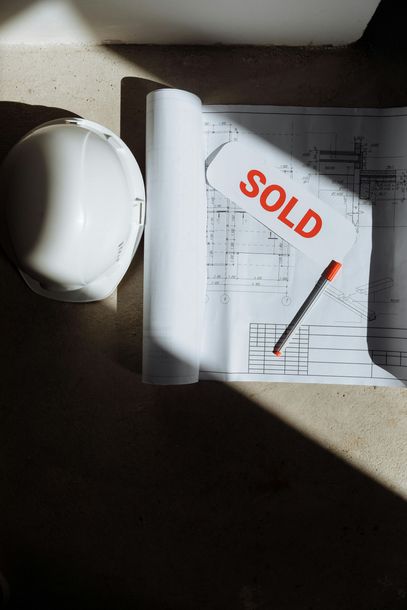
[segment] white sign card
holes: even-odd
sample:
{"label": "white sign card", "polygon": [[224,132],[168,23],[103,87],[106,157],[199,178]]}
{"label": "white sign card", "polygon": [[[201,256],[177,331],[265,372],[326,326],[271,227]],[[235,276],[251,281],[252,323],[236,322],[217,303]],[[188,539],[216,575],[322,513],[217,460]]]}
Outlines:
{"label": "white sign card", "polygon": [[249,143],[246,138],[245,143],[235,142],[225,144],[207,167],[207,179],[210,185],[262,223],[275,233],[313,260],[321,267],[334,260],[342,263],[345,256],[351,248],[356,238],[355,228],[351,222],[328,205],[316,197],[300,183],[293,180],[278,168],[279,156],[273,146],[254,137]]}

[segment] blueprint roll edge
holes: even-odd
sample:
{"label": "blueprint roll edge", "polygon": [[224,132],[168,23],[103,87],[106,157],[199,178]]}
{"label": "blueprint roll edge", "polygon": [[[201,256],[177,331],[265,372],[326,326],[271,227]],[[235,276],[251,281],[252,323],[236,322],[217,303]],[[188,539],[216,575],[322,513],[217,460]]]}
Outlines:
{"label": "blueprint roll edge", "polygon": [[202,134],[202,101],[194,94],[174,89],[160,89],[147,95],[146,158],[147,203],[145,233],[143,326],[143,382],[165,384],[179,384],[198,382],[199,376],[200,354],[204,316],[204,306],[206,283],[206,204],[204,162],[204,144]]}

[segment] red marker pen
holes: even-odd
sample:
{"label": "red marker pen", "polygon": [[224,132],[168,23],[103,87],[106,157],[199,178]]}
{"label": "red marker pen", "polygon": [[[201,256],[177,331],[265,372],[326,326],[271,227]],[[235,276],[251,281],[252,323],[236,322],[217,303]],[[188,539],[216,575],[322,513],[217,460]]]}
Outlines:
{"label": "red marker pen", "polygon": [[307,313],[324,290],[328,283],[332,281],[343,265],[333,259],[321,276],[317,283],[301,307],[277,342],[272,352],[277,356],[283,355],[281,351],[291,336],[299,326]]}

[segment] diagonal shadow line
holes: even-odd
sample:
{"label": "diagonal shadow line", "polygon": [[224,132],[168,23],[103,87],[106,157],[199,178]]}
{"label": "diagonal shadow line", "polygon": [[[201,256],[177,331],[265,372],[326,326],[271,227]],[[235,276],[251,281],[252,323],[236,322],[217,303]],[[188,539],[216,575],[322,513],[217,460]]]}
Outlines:
{"label": "diagonal shadow line", "polygon": [[[4,256],[0,256],[1,317],[0,322],[2,377],[0,387],[0,495],[1,499],[0,542],[3,568],[12,588],[11,608],[112,608],[174,609],[275,608],[281,610],[403,608],[405,604],[406,565],[403,559],[407,536],[406,502],[258,406],[230,385],[207,383],[181,387],[154,387],[141,384],[140,377],[117,363],[117,317],[104,302],[80,306],[49,301],[30,292]],[[301,408],[311,388],[289,395]],[[3,114],[2,131],[11,133],[15,127]],[[133,279],[127,278],[126,291],[138,291]],[[281,385],[268,387],[281,402]],[[337,392],[326,392],[327,408]],[[51,113],[67,115],[65,110],[50,109]],[[44,108],[38,109],[42,121]]]}
{"label": "diagonal shadow line", "polygon": [[5,23],[10,19],[15,18],[17,14],[23,13],[26,9],[30,7],[38,1],[36,0],[13,0],[13,2],[3,2],[0,8],[0,23]]}
{"label": "diagonal shadow line", "polygon": [[[1,259],[2,285],[7,284],[8,304],[2,304],[0,357],[3,365],[0,401],[0,472],[2,507],[0,538],[13,594],[11,607],[21,609],[39,605],[43,608],[181,608],[276,608],[280,610],[404,608],[407,565],[403,560],[407,536],[406,502],[262,409],[228,385],[213,383],[168,388],[144,386],[139,377],[112,363],[107,337],[114,332],[114,316],[102,303],[78,307],[49,302],[29,293],[5,259]],[[296,395],[300,407],[306,391]]]}
{"label": "diagonal shadow line", "polygon": [[[5,259],[1,259],[1,282],[8,292],[7,304],[2,302],[0,359],[3,363],[0,403],[0,472],[2,507],[0,538],[13,594],[11,608],[32,608],[33,603],[44,608],[173,608],[276,608],[280,610],[404,608],[407,565],[403,560],[407,536],[406,502],[262,409],[227,384],[207,383],[181,387],[152,387],[141,384],[140,377],[113,363],[108,337],[114,335],[115,315],[101,303],[76,307],[44,300],[28,291]],[[296,395],[299,407],[307,390]]]}

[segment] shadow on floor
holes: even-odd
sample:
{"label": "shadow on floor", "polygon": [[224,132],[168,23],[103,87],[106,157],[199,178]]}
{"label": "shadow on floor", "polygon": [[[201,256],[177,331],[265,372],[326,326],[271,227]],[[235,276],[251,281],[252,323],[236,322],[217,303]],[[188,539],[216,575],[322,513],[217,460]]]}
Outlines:
{"label": "shadow on floor", "polygon": [[[119,291],[118,316],[104,302],[80,306],[50,302],[30,292],[9,262],[0,256],[0,360],[3,368],[0,389],[0,549],[12,593],[11,608],[107,609],[113,607],[152,610],[172,609],[313,610],[396,610],[405,608],[407,593],[407,566],[403,559],[407,540],[406,502],[264,410],[229,385],[206,383],[182,387],[153,387],[143,385],[134,368],[140,353],[130,340],[124,319],[140,297],[140,258]],[[133,327],[134,340],[141,338],[137,306]],[[124,348],[121,337],[127,333],[124,360],[116,357],[115,350]],[[300,407],[306,389],[295,397]],[[5,122],[2,133],[12,129]],[[4,136],[14,141],[17,134]]]}
{"label": "shadow on floor", "polygon": [[117,365],[103,346],[114,324],[114,315],[101,304],[78,306],[49,302],[29,292],[5,260],[1,259],[1,286],[7,288],[8,300],[2,303],[0,360],[3,364],[0,397],[0,483],[2,503],[0,539],[12,593],[11,608],[131,608],[154,609],[171,608],[246,609],[315,610],[354,608],[365,610],[405,607],[407,567],[403,559],[407,538],[407,511],[405,502],[262,409],[228,385],[205,383],[182,387],[153,387],[140,384],[140,377]]}
{"label": "shadow on floor", "polygon": [[141,384],[139,376],[120,365],[112,352],[117,341],[115,314],[104,302],[80,306],[49,301],[30,292],[9,262],[1,256],[0,289],[3,296],[0,317],[2,377],[0,388],[0,481],[2,514],[0,536],[4,570],[12,588],[11,608],[129,608],[158,609],[223,608],[298,610],[405,608],[407,567],[402,559],[407,541],[405,502],[277,419],[226,384],[206,383],[183,387],[152,387]]}

